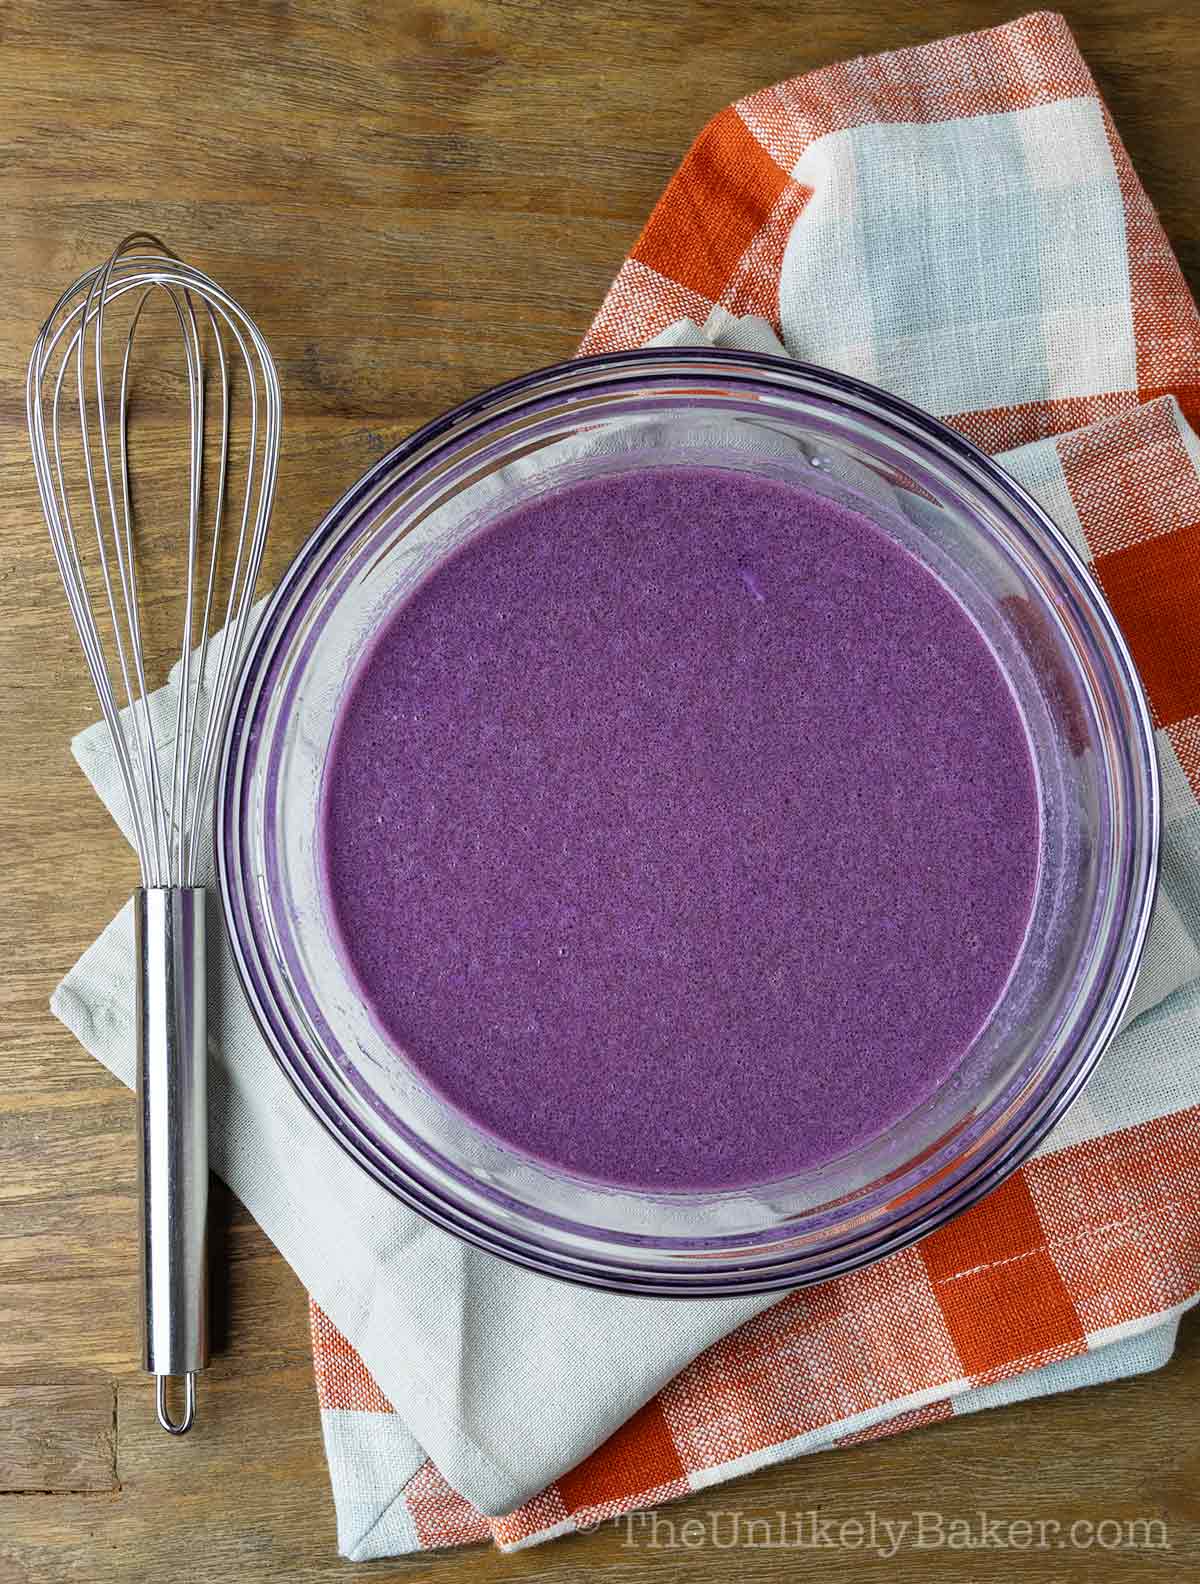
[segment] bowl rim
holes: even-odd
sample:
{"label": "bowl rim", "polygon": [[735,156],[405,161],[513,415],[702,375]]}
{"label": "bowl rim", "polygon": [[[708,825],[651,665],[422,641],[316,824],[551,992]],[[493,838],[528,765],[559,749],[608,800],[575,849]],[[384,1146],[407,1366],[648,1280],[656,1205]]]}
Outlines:
{"label": "bowl rim", "polygon": [[[959,432],[919,407],[853,376],[778,355],[710,347],[650,347],[558,361],[484,389],[428,421],[382,456],[346,490],[305,538],[259,616],[241,662],[217,772],[215,848],[219,888],[238,979],[269,1050],[309,1109],[344,1150],[409,1208],[468,1242],[531,1269],[586,1285],[633,1293],[712,1296],[778,1291],[844,1274],[911,1245],[968,1208],[1020,1167],[1077,1099],[1104,1054],[1128,1005],[1142,956],[1157,888],[1161,848],[1162,794],[1152,715],[1128,645],[1089,567],[1043,507],[992,458]],[[693,1241],[689,1247],[729,1245],[730,1259],[708,1259],[695,1271],[656,1263],[633,1243],[631,1260],[583,1256],[533,1236],[529,1244],[492,1221],[480,1222],[417,1179],[380,1143],[349,1119],[326,1084],[318,1094],[273,1006],[244,900],[245,876],[239,861],[243,776],[251,722],[303,596],[334,545],[383,483],[394,487],[415,464],[424,467],[457,441],[459,428],[544,399],[562,379],[574,389],[607,380],[679,372],[680,366],[709,367],[723,379],[781,376],[876,423],[899,429],[906,443],[924,445],[940,463],[948,458],[1015,516],[1030,518],[1060,556],[1070,580],[1110,647],[1120,674],[1110,679],[1127,697],[1138,731],[1126,757],[1142,768],[1141,860],[1127,905],[1125,953],[1101,987],[1108,1000],[1085,1051],[1066,1064],[1052,1093],[1035,1092],[1014,1129],[1001,1137],[912,1219],[905,1215],[872,1230],[865,1244],[857,1232],[820,1243],[819,1266],[810,1269],[785,1248],[775,1257],[747,1250],[745,1240],[714,1238]]]}

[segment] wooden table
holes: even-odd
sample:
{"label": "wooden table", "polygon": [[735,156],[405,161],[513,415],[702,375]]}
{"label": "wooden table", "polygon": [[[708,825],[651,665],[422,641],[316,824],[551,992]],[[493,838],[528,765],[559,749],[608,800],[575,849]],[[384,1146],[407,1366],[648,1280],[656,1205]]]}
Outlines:
{"label": "wooden table", "polygon": [[[30,340],[54,292],[132,227],[149,227],[213,273],[256,313],[279,359],[287,400],[287,441],[266,584],[276,577],[319,514],[366,465],[421,421],[479,388],[570,353],[655,197],[703,120],[741,93],[836,58],[1005,20],[1016,0],[849,0],[838,6],[782,0],[435,0],[394,5],[186,4],[90,0],[24,5],[0,4],[0,226],[8,268],[0,316],[2,354],[0,818],[4,861],[0,956],[0,1581],[321,1580],[341,1578],[310,1366],[303,1291],[244,1211],[218,1187],[214,1225],[219,1344],[196,1432],[178,1444],[159,1433],[136,1361],[134,1143],[131,1100],[48,1015],[50,989],[128,894],[132,858],[67,754],[68,738],[95,715],[40,520],[27,459],[21,386]],[[810,1510],[838,1519],[935,1509],[963,1517],[980,1508],[1028,1520],[1165,1517],[1172,1550],[1138,1555],[1097,1550],[975,1554],[904,1549],[890,1562],[853,1551],[630,1547],[613,1528],[509,1557],[479,1549],[375,1565],[371,1578],[568,1578],[585,1569],[616,1580],[739,1578],[1168,1579],[1200,1570],[1200,1328],[1187,1325],[1177,1359],[1161,1374],[776,1468],[671,1508],[672,1520]],[[1200,280],[1200,7],[1152,0],[1090,0],[1068,8],[1074,28],[1193,282]]]}

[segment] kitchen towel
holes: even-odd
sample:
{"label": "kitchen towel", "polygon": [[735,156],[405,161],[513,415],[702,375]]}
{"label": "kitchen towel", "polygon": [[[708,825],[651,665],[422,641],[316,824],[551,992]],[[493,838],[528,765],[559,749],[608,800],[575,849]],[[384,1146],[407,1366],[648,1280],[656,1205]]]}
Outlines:
{"label": "kitchen towel", "polygon": [[[343,1554],[359,1559],[491,1538],[510,1548],[705,1487],[763,1464],[992,1405],[1154,1368],[1169,1358],[1178,1317],[1200,1291],[1200,445],[1187,421],[1200,403],[1200,323],[1166,239],[1063,20],[1044,12],[994,30],[821,70],[743,99],[704,128],[618,276],[581,350],[602,351],[657,339],[773,348],[873,380],[937,413],[1006,462],[1089,559],[1128,637],[1153,705],[1165,791],[1164,875],[1145,964],[1125,1027],[1084,1096],[1031,1162],[980,1205],[913,1248],[867,1270],[777,1299],[664,1302],[585,1292],[516,1269],[463,1245],[406,1211],[346,1159],[299,1102],[260,1041],[221,942],[212,962],[212,1163],[272,1237],[312,1293],[314,1360]],[[127,907],[55,991],[54,1012],[127,1084],[132,1080],[132,933]],[[117,774],[101,727],[73,744],[81,765],[125,829]],[[164,738],[171,718],[171,685],[153,699]]]}

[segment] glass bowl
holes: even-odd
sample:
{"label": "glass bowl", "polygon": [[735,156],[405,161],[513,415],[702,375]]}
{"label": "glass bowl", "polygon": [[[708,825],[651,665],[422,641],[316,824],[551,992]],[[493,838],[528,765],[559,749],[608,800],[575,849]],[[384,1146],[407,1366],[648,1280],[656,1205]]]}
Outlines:
{"label": "glass bowl", "polygon": [[[826,370],[767,356],[698,349],[656,349],[571,361],[494,388],[430,423],[370,469],[313,532],[270,601],[251,644],[224,749],[219,800],[218,861],[227,920],[241,979],[266,1040],[305,1101],[360,1165],[421,1214],[471,1242],[545,1272],[627,1292],[707,1295],[784,1288],[830,1277],[904,1247],[976,1201],[1026,1158],[1082,1089],[1127,1005],[1147,929],[1157,872],[1159,793],[1150,716],[1125,642],[1085,566],[1046,514],[1003,470],[954,431],[885,392]],[[557,1171],[502,1146],[446,1105],[371,1020],[342,964],[322,898],[315,833],[322,772],[342,690],[378,624],[414,584],[491,515],[565,481],[688,460],[771,473],[862,508],[942,579],[979,627],[1007,678],[1024,720],[1039,783],[1042,845],[1034,908],[1020,955],[995,1011],[950,1079],[894,1126],[819,1168],[760,1188],[680,1193],[620,1190]]]}

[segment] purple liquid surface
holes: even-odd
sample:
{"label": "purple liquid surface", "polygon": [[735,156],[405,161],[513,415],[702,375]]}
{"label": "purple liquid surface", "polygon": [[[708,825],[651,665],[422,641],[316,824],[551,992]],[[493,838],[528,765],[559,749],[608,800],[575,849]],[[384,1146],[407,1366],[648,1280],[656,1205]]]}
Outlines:
{"label": "purple liquid surface", "polygon": [[326,897],[343,953],[378,1024],[443,1098],[509,1147],[582,1177],[643,1189],[724,1188],[766,1182],[815,1166],[880,1133],[932,1092],[956,1067],[1004,987],[1028,922],[1037,868],[1039,813],[1032,761],[1014,700],[984,640],[943,586],[863,515],[800,487],[717,467],[677,466],[605,476],[550,493],[499,517],[430,575],[381,627],[346,690],[323,779],[320,843]]}

